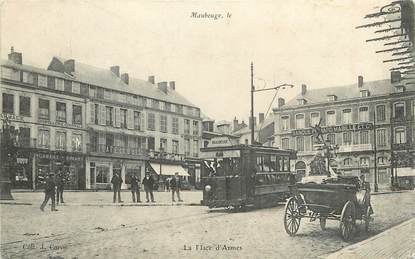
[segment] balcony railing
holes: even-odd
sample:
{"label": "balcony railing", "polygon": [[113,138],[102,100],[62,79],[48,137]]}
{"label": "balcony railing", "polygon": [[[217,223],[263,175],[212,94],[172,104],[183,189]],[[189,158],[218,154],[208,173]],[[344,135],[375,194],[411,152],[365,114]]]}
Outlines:
{"label": "balcony railing", "polygon": [[339,147],[339,151],[337,152],[351,152],[364,151],[373,150],[372,145],[373,144],[357,144],[353,145],[344,145]]}
{"label": "balcony railing", "polygon": [[150,158],[155,159],[159,159],[177,161],[183,161],[185,158],[186,157],[182,154],[171,153],[163,152],[158,151],[148,150],[148,154]]}
{"label": "balcony railing", "polygon": [[391,120],[392,123],[396,123],[403,122],[412,121],[414,120],[414,116],[399,116],[397,117],[392,117]]}
{"label": "balcony railing", "polygon": [[114,146],[103,144],[87,144],[88,150],[88,152],[92,152],[105,154],[105,153],[109,154],[130,155],[135,156],[140,155],[144,155],[146,151],[140,148],[134,148],[122,146]]}

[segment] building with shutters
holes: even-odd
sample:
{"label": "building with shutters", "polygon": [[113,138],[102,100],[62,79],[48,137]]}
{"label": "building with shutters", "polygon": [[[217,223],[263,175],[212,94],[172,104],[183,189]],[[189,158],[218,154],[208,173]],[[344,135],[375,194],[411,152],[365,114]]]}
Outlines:
{"label": "building with shutters", "polygon": [[[114,66],[107,69],[99,68],[70,59],[66,60],[58,57],[53,57],[47,69],[39,69],[22,64],[21,54],[12,50],[7,61],[2,61],[2,114],[11,118],[16,127],[21,127],[18,101],[26,92],[32,97],[29,103],[35,116],[28,117],[27,125],[31,128],[30,137],[34,153],[44,150],[50,152],[55,152],[59,141],[64,142],[58,151],[63,154],[72,154],[73,146],[77,147],[74,152],[82,157],[82,165],[77,173],[77,189],[109,189],[113,173],[120,173],[124,181],[123,188],[127,188],[131,174],[137,174],[141,180],[147,170],[162,176],[172,175],[177,171],[194,182],[200,172],[199,153],[202,132],[201,127],[200,109],[176,92],[175,81],[155,83],[155,77],[151,75],[147,81],[130,77],[128,73],[120,73],[120,66]],[[40,168],[32,168],[34,180]],[[73,117],[80,113],[81,123]],[[10,93],[14,93],[12,104],[10,102]],[[81,138],[74,139],[81,132]],[[12,58],[19,55],[21,60]],[[12,105],[14,110],[9,110]]]}
{"label": "building with shutters", "polygon": [[[363,77],[359,76],[356,84],[338,87],[323,88],[308,90],[306,84],[302,86],[301,93],[287,103],[281,97],[278,101],[278,107],[274,109],[275,125],[274,145],[281,148],[298,150],[297,161],[292,166],[298,174],[304,175],[310,171],[310,163],[316,152],[312,127],[320,123],[324,139],[337,147],[337,157],[330,161],[331,167],[346,175],[356,175],[365,174],[368,181],[374,183],[374,172],[377,168],[379,186],[390,186],[392,173],[396,176],[403,167],[414,169],[415,144],[415,88],[413,84],[407,84],[400,80],[399,73],[392,73],[390,80],[383,80],[364,82]],[[405,153],[410,157],[406,164],[394,165],[392,154]]]}

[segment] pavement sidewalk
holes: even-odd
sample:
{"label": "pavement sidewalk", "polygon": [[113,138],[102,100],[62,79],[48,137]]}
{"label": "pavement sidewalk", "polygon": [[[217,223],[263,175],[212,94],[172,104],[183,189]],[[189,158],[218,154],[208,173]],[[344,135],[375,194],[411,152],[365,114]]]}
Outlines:
{"label": "pavement sidewalk", "polygon": [[375,258],[415,258],[415,217],[402,223],[383,232],[368,239],[346,247],[326,257],[328,259],[342,259]]}
{"label": "pavement sidewalk", "polygon": [[[104,191],[94,192],[77,192],[65,191],[63,195],[65,203],[58,205],[61,206],[194,206],[199,205],[203,195],[201,191],[180,191],[181,198],[185,201],[181,202],[172,202],[171,192],[154,192],[155,203],[147,203],[145,192],[140,192],[141,203],[132,203],[132,196],[130,191],[122,191],[121,194],[122,203],[112,203],[113,196],[113,192]],[[0,200],[0,204],[17,205],[40,205],[44,198],[44,192],[16,192],[12,191],[13,200]]]}

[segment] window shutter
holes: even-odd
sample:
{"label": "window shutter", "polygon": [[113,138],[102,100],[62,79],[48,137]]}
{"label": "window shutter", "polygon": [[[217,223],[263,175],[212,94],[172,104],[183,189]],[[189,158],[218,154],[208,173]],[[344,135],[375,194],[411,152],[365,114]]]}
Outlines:
{"label": "window shutter", "polygon": [[143,132],[145,129],[145,118],[146,120],[144,112],[142,111],[139,116],[140,116],[140,122],[141,126],[140,124],[140,128]]}
{"label": "window shutter", "polygon": [[100,112],[99,117],[99,124],[102,125],[106,125],[106,109],[104,105],[99,105]]}
{"label": "window shutter", "polygon": [[115,107],[115,127],[120,127],[120,116],[121,118],[120,113],[120,109],[119,107]]}
{"label": "window shutter", "polygon": [[91,112],[90,117],[90,121],[93,125],[95,122],[95,111],[96,113],[95,109],[95,105],[94,103],[90,103],[90,110]]}
{"label": "window shutter", "polygon": [[129,129],[133,129],[134,127],[134,120],[133,111],[131,110],[127,110],[127,128]]}

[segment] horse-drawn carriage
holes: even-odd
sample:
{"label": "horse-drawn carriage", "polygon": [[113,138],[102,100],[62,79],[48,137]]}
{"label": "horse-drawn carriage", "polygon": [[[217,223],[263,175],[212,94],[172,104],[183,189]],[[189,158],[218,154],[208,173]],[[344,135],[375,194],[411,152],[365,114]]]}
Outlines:
{"label": "horse-drawn carriage", "polygon": [[364,221],[365,230],[368,231],[373,211],[370,202],[370,187],[368,183],[360,180],[358,177],[348,176],[340,176],[335,178],[329,178],[320,183],[309,182],[307,183],[297,183],[290,187],[292,195],[287,201],[285,208],[284,223],[285,230],[289,235],[294,236],[297,232],[300,226],[301,219],[309,217],[311,221],[319,220],[323,231],[326,225],[326,220],[340,220],[340,233],[344,241],[350,240],[353,236],[353,232],[356,226],[356,220]]}

